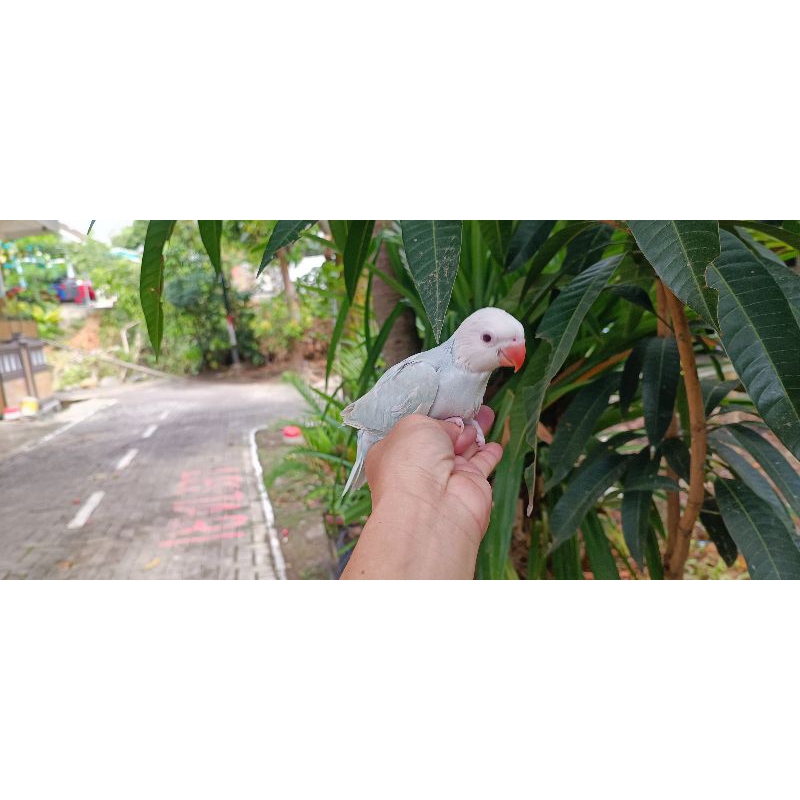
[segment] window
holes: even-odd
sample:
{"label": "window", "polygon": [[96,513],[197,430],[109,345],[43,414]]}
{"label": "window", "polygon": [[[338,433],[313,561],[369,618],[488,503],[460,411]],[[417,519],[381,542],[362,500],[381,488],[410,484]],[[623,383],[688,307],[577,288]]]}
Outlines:
{"label": "window", "polygon": [[22,372],[22,365],[19,353],[0,353],[0,371],[4,374],[11,374],[17,372]]}

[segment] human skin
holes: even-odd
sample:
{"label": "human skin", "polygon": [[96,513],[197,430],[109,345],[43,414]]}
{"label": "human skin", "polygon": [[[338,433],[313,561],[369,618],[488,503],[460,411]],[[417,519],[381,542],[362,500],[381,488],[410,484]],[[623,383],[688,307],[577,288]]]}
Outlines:
{"label": "human skin", "polygon": [[[475,441],[476,431],[471,425],[460,432],[457,425],[414,414],[401,420],[386,438],[372,447],[366,461],[366,470],[373,497],[373,509],[341,579],[473,579],[479,545],[488,526],[492,496],[488,478],[502,457],[502,447],[494,442],[480,449]],[[490,408],[483,406],[475,418],[487,436],[495,417]]]}

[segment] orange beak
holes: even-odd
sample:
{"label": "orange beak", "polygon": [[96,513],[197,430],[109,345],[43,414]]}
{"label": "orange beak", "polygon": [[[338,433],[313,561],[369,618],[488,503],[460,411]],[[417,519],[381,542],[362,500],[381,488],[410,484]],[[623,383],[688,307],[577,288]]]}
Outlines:
{"label": "orange beak", "polygon": [[526,354],[526,350],[524,341],[521,343],[517,343],[507,346],[499,351],[500,365],[508,367],[514,367],[515,374],[521,368],[524,362]]}

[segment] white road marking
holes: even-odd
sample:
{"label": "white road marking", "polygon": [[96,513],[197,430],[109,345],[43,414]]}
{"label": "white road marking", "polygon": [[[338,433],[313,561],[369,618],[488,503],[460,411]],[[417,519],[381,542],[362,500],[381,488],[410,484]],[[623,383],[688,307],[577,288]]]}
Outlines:
{"label": "white road marking", "polygon": [[68,525],[69,530],[82,527],[86,523],[93,512],[99,505],[105,495],[104,491],[100,490],[93,493],[79,510],[75,516]]}
{"label": "white road marking", "polygon": [[92,404],[88,412],[69,422],[44,436],[40,439],[22,446],[7,454],[6,458],[10,458],[24,452],[29,452],[49,442],[68,431],[73,427],[88,419],[97,412],[114,405],[119,402],[115,399],[110,400],[87,401],[87,404]]}
{"label": "white road marking", "polygon": [[152,424],[146,429],[142,435],[142,438],[145,439],[150,438],[153,434],[157,430],[159,426],[155,424]]}
{"label": "white road marking", "polygon": [[274,512],[264,484],[263,471],[258,456],[255,434],[262,428],[254,428],[249,435],[252,464],[256,476],[263,513],[267,529],[270,549],[277,578],[283,581],[287,579],[285,562],[275,526]]}
{"label": "white road marking", "polygon": [[162,414],[158,417],[159,421],[164,421],[168,416],[170,412],[169,410],[166,410],[162,412]]}
{"label": "white road marking", "polygon": [[125,469],[134,459],[138,453],[138,449],[132,448],[123,456],[117,464],[115,468],[116,471],[121,471]]}

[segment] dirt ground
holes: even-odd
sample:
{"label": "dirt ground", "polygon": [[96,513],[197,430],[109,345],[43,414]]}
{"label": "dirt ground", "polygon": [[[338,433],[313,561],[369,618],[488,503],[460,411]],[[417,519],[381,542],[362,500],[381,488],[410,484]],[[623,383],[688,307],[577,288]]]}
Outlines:
{"label": "dirt ground", "polygon": [[[279,478],[267,489],[275,513],[276,525],[286,563],[288,579],[335,579],[335,565],[334,546],[326,533],[322,521],[323,505],[321,501],[309,498],[307,494],[315,488],[305,476],[299,477],[295,474]],[[280,426],[276,425],[257,434],[256,438],[261,462],[265,475],[278,463],[283,455],[291,446],[283,443]]]}

